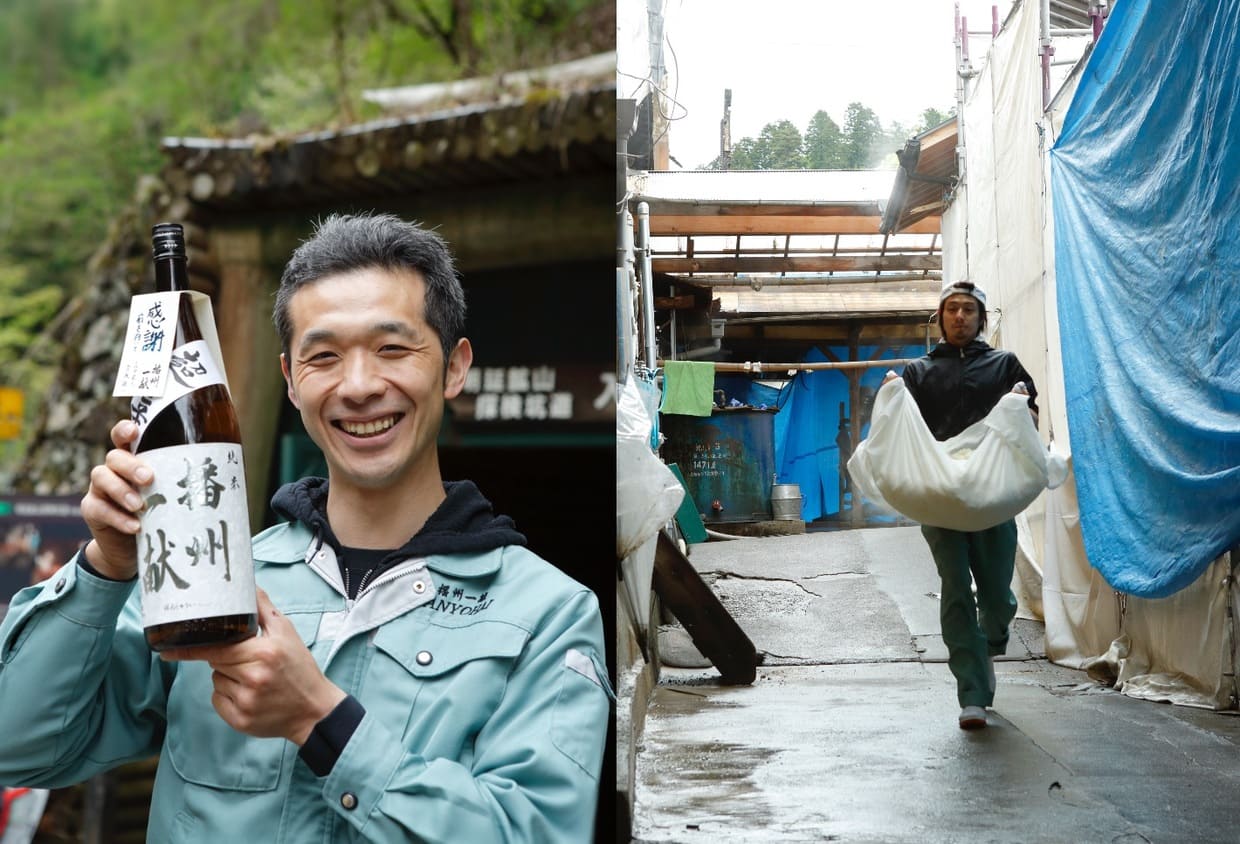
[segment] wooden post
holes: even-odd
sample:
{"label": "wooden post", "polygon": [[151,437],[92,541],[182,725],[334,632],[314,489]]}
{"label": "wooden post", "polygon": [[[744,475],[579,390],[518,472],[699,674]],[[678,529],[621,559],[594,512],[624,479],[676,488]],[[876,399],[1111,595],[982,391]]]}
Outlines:
{"label": "wooden post", "polygon": [[279,365],[279,343],[271,319],[272,294],[275,282],[264,265],[261,233],[255,228],[233,229],[216,228],[211,231],[211,248],[219,268],[219,292],[215,305],[215,313],[230,391],[238,410],[243,446],[251,526],[255,533],[263,525],[267,504],[267,489],[270,470],[276,451],[276,436],[286,391]]}

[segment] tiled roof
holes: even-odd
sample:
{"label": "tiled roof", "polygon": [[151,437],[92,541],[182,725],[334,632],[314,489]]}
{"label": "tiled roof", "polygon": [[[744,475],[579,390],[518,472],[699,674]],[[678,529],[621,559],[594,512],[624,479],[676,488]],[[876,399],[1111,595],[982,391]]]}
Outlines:
{"label": "tiled roof", "polygon": [[543,178],[558,173],[615,170],[615,80],[582,90],[533,89],[522,101],[467,105],[419,115],[391,117],[334,130],[283,137],[260,136],[241,139],[166,138],[161,146],[168,161],[163,175],[171,188],[207,207],[283,207],[342,196],[390,195],[459,186]]}

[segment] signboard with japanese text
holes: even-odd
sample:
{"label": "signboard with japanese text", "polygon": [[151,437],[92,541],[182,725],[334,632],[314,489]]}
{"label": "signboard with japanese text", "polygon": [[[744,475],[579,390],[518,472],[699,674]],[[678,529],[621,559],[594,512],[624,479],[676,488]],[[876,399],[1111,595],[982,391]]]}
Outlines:
{"label": "signboard with japanese text", "polygon": [[475,362],[468,374],[465,386],[460,395],[448,403],[455,422],[497,425],[508,423],[604,423],[614,425],[616,405],[615,372],[579,365],[501,365]]}

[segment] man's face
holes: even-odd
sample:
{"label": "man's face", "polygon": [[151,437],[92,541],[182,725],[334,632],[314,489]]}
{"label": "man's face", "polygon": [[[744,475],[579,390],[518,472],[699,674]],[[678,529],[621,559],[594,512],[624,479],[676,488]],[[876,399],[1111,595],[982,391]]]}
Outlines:
{"label": "man's face", "polygon": [[439,481],[436,445],[445,400],[460,393],[473,355],[467,340],[459,341],[445,370],[441,341],[424,317],[425,283],[420,273],[370,268],[324,278],[305,286],[291,297],[289,311],[293,330],[288,355],[281,360],[290,399],[299,410],[307,432],[325,456],[333,489],[348,485],[360,490],[383,490],[415,486],[429,477]]}
{"label": "man's face", "polygon": [[944,337],[950,344],[960,347],[968,345],[978,334],[980,321],[980,309],[978,301],[971,295],[958,293],[950,296],[945,300],[942,311],[941,330]]}

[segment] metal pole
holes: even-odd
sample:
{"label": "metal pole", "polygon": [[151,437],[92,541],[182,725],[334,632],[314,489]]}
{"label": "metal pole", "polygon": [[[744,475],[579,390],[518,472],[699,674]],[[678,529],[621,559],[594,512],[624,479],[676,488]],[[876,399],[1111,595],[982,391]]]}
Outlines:
{"label": "metal pole", "polygon": [[638,203],[638,236],[636,249],[640,259],[639,283],[641,294],[641,331],[644,342],[646,369],[651,370],[656,368],[657,346],[655,335],[655,322],[653,300],[653,286],[650,237],[649,204],[643,201]]}
{"label": "metal pole", "polygon": [[618,383],[625,383],[633,368],[635,360],[634,339],[634,317],[633,296],[635,276],[634,269],[633,220],[630,212],[625,208],[619,215],[619,236],[620,246],[618,258],[616,283],[617,305],[617,371]]}
{"label": "metal pole", "polygon": [[[963,20],[960,15],[958,1],[955,5],[955,45],[957,70],[956,87],[957,108],[956,112],[957,126],[957,138],[956,151],[958,184],[965,186],[967,182],[966,155],[966,127],[964,118],[966,95],[966,78],[970,71],[968,65],[966,39],[963,28]],[[969,269],[968,246],[968,238],[965,236],[963,246],[965,257],[965,270],[967,275]],[[966,204],[966,227],[967,225],[967,202]]]}
{"label": "metal pole", "polygon": [[1040,0],[1040,43],[1039,53],[1041,57],[1042,73],[1042,107],[1043,113],[1049,107],[1050,99],[1050,64],[1054,51],[1051,43],[1050,28],[1050,0]]}
{"label": "metal pole", "polygon": [[1100,36],[1103,26],[1106,5],[1105,0],[1095,0],[1090,7],[1090,14],[1093,36],[1093,40],[1096,42]]}

